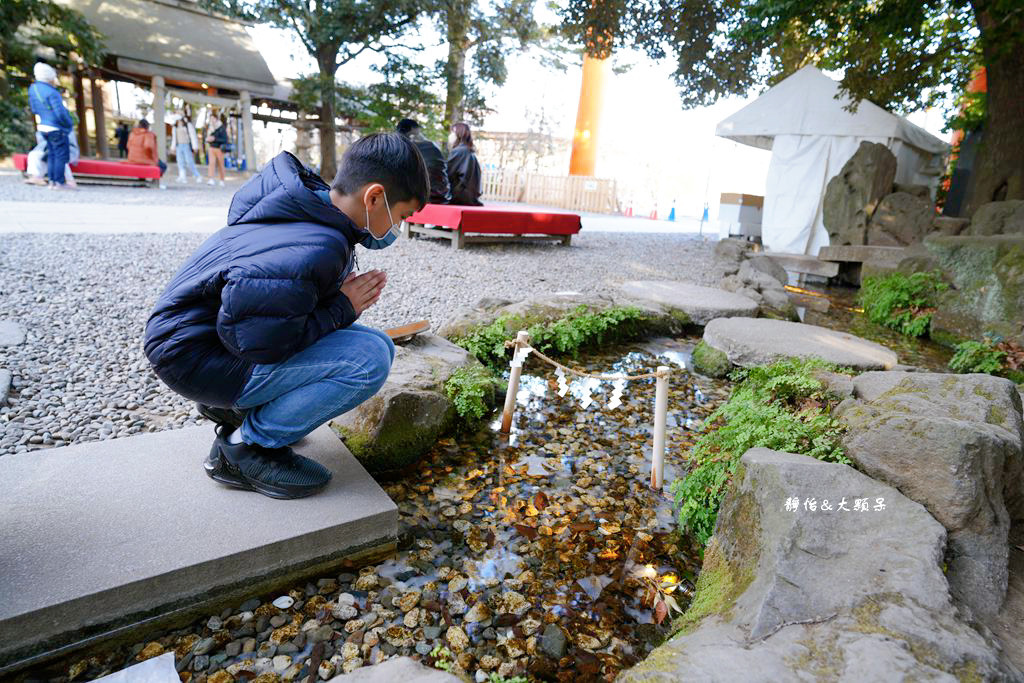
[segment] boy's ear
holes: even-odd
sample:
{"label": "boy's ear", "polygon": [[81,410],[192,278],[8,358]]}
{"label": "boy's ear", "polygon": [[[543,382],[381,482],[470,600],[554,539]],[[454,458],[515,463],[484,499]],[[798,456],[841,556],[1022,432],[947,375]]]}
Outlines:
{"label": "boy's ear", "polygon": [[369,183],[361,191],[363,202],[368,209],[372,208],[379,201],[383,200],[384,189],[382,184],[378,183]]}

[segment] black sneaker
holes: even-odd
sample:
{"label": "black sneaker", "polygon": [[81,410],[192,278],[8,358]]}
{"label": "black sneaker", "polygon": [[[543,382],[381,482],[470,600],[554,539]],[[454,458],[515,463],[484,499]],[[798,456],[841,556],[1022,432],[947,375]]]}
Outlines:
{"label": "black sneaker", "polygon": [[332,473],[320,463],[296,453],[289,447],[272,449],[244,443],[230,444],[226,439],[234,429],[218,425],[216,438],[204,465],[208,476],[221,483],[238,488],[256,491],[270,497],[280,499],[293,499],[308,496],[322,490],[331,479]]}
{"label": "black sneaker", "polygon": [[196,405],[198,413],[219,425],[229,425],[236,428],[242,425],[249,411],[232,408],[222,408],[203,404],[197,402]]}

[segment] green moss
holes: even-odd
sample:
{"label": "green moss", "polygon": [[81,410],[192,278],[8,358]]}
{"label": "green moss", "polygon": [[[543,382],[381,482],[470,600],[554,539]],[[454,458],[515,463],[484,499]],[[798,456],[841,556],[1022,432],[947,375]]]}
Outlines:
{"label": "green moss", "polygon": [[731,617],[730,609],[736,600],[746,589],[753,580],[753,571],[740,571],[729,563],[720,547],[717,538],[712,538],[705,551],[703,564],[697,580],[695,595],[686,612],[673,622],[672,627],[677,634],[685,634],[691,632],[704,618],[716,613],[727,620]]}
{"label": "green moss", "polygon": [[532,346],[547,354],[575,354],[583,349],[604,343],[625,341],[651,334],[678,334],[692,323],[685,313],[675,311],[663,316],[634,307],[616,307],[592,310],[583,304],[568,312],[540,311],[530,315],[504,315],[489,323],[478,326],[451,340],[465,349],[496,373],[501,373],[506,369],[509,352],[505,345],[507,341],[514,339],[517,331],[525,329],[529,332]]}
{"label": "green moss", "polygon": [[695,369],[702,374],[712,377],[720,378],[726,376],[732,368],[732,365],[725,353],[713,348],[702,340],[694,349],[692,353],[692,361]]}
{"label": "green moss", "polygon": [[485,416],[496,402],[496,394],[504,388],[504,382],[483,366],[474,365],[456,369],[444,384],[446,396],[453,402],[457,414],[468,423],[475,423]]}
{"label": "green moss", "polygon": [[821,641],[815,638],[814,634],[809,632],[807,636],[797,642],[807,650],[798,657],[786,657],[786,663],[797,671],[811,674],[819,681],[838,681],[845,667],[845,658],[843,652],[838,646],[838,633],[827,631]]}
{"label": "green moss", "polygon": [[[382,403],[375,408],[382,412],[377,416],[368,415],[365,419],[367,424],[377,425],[372,432],[351,428],[338,423],[332,423],[332,427],[341,437],[348,448],[367,470],[374,473],[396,471],[416,462],[425,452],[431,448],[438,438],[452,428],[456,415],[455,410],[439,395],[434,403],[424,403],[419,396],[397,396],[386,409]],[[434,410],[439,412],[429,416],[424,414]],[[438,413],[443,413],[440,419],[436,419]]]}

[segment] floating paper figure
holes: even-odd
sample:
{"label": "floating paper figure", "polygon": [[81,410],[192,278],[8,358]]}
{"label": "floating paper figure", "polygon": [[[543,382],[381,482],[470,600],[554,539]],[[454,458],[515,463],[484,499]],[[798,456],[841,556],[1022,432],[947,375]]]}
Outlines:
{"label": "floating paper figure", "polygon": [[521,367],[528,356],[533,350],[530,346],[519,346],[516,350],[513,358],[511,362],[511,367]]}
{"label": "floating paper figure", "polygon": [[558,395],[563,398],[568,393],[569,389],[565,374],[562,368],[557,368],[555,373],[558,380]]}
{"label": "floating paper figure", "polygon": [[626,382],[624,379],[618,379],[613,381],[613,391],[608,404],[608,409],[613,410],[620,406],[622,403],[621,399]]}

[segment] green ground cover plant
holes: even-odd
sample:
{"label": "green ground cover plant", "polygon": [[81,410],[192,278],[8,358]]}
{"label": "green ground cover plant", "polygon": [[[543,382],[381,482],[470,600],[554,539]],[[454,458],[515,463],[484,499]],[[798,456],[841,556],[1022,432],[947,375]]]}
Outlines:
{"label": "green ground cover plant", "polygon": [[971,340],[962,342],[955,347],[955,352],[949,363],[950,369],[958,373],[983,373],[1005,377],[1019,384],[1024,383],[1024,348],[1014,343],[985,337],[980,341]]}
{"label": "green ground cover plant", "polygon": [[489,411],[489,407],[496,392],[504,391],[504,383],[487,368],[477,365],[456,369],[445,383],[445,393],[453,403],[459,416],[468,422],[473,423],[484,417]]}
{"label": "green ground cover plant", "polygon": [[592,312],[582,305],[555,321],[532,322],[520,316],[502,316],[488,324],[480,326],[453,341],[471,353],[492,370],[501,373],[505,368],[508,356],[505,342],[515,335],[509,330],[528,329],[533,347],[545,353],[575,354],[582,348],[613,341],[621,341],[634,337],[640,333],[648,316],[643,310],[633,307],[615,307]]}
{"label": "green ground cover plant", "polygon": [[732,376],[737,383],[728,401],[709,416],[703,433],[690,452],[691,470],[686,476],[673,482],[671,489],[678,507],[678,523],[681,532],[693,534],[704,546],[712,535],[720,503],[743,454],[750,448],[759,447],[811,456],[827,462],[850,464],[840,443],[843,429],[831,414],[834,400],[828,393],[824,383],[813,375],[817,371],[837,369],[821,361],[788,359],[768,365],[736,370]]}
{"label": "green ground cover plant", "polygon": [[885,326],[911,337],[922,337],[929,333],[937,297],[948,288],[939,271],[915,272],[910,275],[895,273],[880,277],[868,277],[862,282],[859,299],[868,318],[874,323]]}

